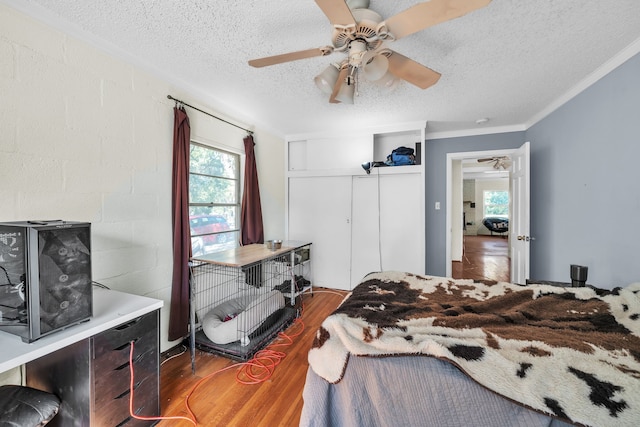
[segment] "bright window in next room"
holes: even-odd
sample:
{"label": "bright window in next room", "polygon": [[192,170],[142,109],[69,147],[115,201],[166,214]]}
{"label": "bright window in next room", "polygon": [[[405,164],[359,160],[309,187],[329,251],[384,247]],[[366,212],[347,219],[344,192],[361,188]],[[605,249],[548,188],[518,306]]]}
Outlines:
{"label": "bright window in next room", "polygon": [[240,155],[201,144],[192,141],[190,146],[189,211],[190,227],[193,256],[198,256],[238,247],[240,220]]}
{"label": "bright window in next room", "polygon": [[509,210],[509,191],[483,191],[484,211],[484,217],[501,217],[508,218]]}

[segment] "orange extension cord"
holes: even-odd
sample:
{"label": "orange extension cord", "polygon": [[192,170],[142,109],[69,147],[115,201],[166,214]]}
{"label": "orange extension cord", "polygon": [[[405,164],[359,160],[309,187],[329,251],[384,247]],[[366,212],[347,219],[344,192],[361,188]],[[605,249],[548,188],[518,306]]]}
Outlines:
{"label": "orange extension cord", "polygon": [[238,383],[248,385],[261,383],[270,379],[273,374],[275,369],[286,356],[286,353],[274,350],[275,347],[285,347],[293,344],[293,339],[302,334],[304,330],[304,324],[300,316],[294,320],[293,325],[301,325],[298,331],[292,334],[287,334],[283,332],[278,332],[278,337],[282,341],[276,341],[268,346],[264,349],[258,351],[248,362],[236,363],[216,371],[200,379],[192,388],[185,398],[185,405],[190,417],[178,416],[142,416],[134,414],[133,410],[134,392],[134,370],[133,365],[134,341],[130,341],[130,355],[129,359],[130,371],[130,392],[129,409],[131,417],[140,420],[186,420],[197,426],[197,418],[190,408],[188,400],[200,384],[214,376],[220,373],[234,368],[241,367],[236,374],[236,379]]}
{"label": "orange extension cord", "polygon": [[[289,334],[282,332],[277,333],[281,341],[275,341],[264,349],[260,350],[247,362],[236,363],[216,371],[200,379],[192,388],[185,398],[185,405],[190,417],[178,416],[160,416],[156,417],[150,416],[140,416],[133,413],[134,385],[134,370],[133,365],[134,341],[130,341],[130,357],[129,361],[130,369],[130,394],[129,409],[131,417],[140,420],[185,420],[190,422],[197,427],[197,419],[190,407],[188,401],[199,385],[214,376],[220,373],[234,368],[241,367],[236,374],[236,381],[241,384],[249,385],[262,383],[270,379],[276,368],[286,356],[285,352],[273,350],[277,347],[286,347],[292,345],[294,341],[293,339],[301,335],[304,330],[304,323],[302,320],[302,315],[304,311],[304,303],[302,306],[300,316],[294,320],[293,324],[289,329],[296,325],[300,325],[299,331]],[[344,295],[337,292],[327,291],[314,291],[314,293],[329,293],[338,295],[344,298]]]}

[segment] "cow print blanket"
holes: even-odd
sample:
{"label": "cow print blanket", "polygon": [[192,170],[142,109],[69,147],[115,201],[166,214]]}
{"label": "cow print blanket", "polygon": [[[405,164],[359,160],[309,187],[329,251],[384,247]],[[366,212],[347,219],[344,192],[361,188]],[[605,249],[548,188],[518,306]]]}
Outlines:
{"label": "cow print blanket", "polygon": [[340,382],[351,356],[380,357],[398,355],[426,355],[449,361],[486,388],[530,408],[577,424],[599,426],[640,426],[640,283],[612,290],[589,288],[565,288],[546,285],[523,286],[506,283],[485,283],[395,272],[369,274],[321,325],[308,356],[311,368],[330,383]]}

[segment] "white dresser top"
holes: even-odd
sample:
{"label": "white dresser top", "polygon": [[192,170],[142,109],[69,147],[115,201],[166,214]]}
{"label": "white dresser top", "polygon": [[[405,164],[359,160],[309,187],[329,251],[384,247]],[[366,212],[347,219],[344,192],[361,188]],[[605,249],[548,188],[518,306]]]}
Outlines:
{"label": "white dresser top", "polygon": [[0,330],[0,373],[9,370],[56,351],[62,348],[127,322],[149,312],[159,309],[163,306],[163,301],[155,299],[97,287],[93,287],[93,316],[90,320],[43,337],[31,343],[25,343],[19,336]]}

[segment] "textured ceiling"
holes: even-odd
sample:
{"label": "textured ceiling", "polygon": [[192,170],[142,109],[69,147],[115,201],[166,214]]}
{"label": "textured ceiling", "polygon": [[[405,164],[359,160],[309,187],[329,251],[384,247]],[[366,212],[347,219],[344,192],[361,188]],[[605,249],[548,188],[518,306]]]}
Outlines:
{"label": "textured ceiling", "polygon": [[[640,50],[640,2],[636,0],[494,0],[486,7],[454,20],[437,25],[389,44],[391,48],[441,73],[442,77],[434,87],[423,90],[404,82],[389,93],[372,83],[362,82],[354,105],[329,104],[327,97],[316,88],[313,78],[331,62],[341,60],[340,53],[262,68],[248,67],[247,60],[331,44],[331,25],[314,0],[228,1],[214,0],[0,0],[10,5],[121,56],[159,74],[211,108],[222,111],[246,124],[264,127],[280,135],[334,130],[422,120],[428,121],[428,131],[435,134],[480,133],[499,127],[524,128],[556,106],[609,65]],[[371,0],[370,8],[388,18],[416,4],[416,0]],[[485,116],[491,120],[478,126],[474,121]]]}

